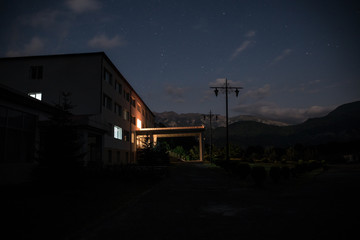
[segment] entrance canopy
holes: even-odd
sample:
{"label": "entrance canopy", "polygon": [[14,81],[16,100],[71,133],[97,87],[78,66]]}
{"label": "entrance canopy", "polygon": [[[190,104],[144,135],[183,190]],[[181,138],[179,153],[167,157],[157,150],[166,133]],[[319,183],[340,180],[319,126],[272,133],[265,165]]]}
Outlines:
{"label": "entrance canopy", "polygon": [[137,136],[149,136],[154,144],[156,144],[157,140],[157,138],[170,137],[189,137],[193,136],[198,137],[199,141],[200,162],[201,161],[203,160],[203,137],[202,135],[205,130],[205,126],[193,126],[189,127],[178,127],[156,128],[143,128],[139,130],[136,132]]}

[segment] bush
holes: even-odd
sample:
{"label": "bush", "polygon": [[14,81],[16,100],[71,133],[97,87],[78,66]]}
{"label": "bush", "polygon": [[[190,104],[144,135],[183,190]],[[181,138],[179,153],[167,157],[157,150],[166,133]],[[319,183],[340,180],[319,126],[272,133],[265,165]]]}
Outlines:
{"label": "bush", "polygon": [[269,175],[270,177],[274,183],[278,183],[280,179],[281,175],[281,168],[278,166],[273,166],[270,168]]}
{"label": "bush", "polygon": [[264,182],[265,181],[267,176],[267,171],[266,173],[265,167],[261,166],[255,166],[252,168],[251,175],[254,181],[257,186],[262,186]]}

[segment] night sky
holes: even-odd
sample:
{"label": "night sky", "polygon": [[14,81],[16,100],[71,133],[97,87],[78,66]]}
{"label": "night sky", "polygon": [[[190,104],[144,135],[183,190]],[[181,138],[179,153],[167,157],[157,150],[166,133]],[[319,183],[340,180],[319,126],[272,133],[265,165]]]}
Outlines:
{"label": "night sky", "polygon": [[0,57],[91,52],[104,51],[118,68],[150,108],[153,112],[174,111],[180,113],[188,113],[192,112],[225,114],[225,95],[221,94],[216,98],[210,86],[222,86],[226,77],[231,86],[243,87],[237,99],[234,93],[229,95],[229,112],[231,116],[242,114],[253,115],[293,123],[299,123],[310,117],[323,116],[341,104],[360,100],[360,2],[344,0],[333,1],[329,0],[260,1],[254,0],[205,1],[191,0],[112,0],[58,0],[54,1],[24,0],[0,0],[1,33],[0,38]]}

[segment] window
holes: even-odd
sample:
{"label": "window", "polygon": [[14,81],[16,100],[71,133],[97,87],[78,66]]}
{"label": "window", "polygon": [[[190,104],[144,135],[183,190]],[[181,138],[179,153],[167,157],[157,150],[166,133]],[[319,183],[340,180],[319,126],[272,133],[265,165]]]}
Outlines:
{"label": "window", "polygon": [[131,104],[134,108],[135,106],[135,98],[131,97]]}
{"label": "window", "polygon": [[137,119],[137,128],[142,128],[142,121],[139,119]]}
{"label": "window", "polygon": [[126,110],[124,110],[124,120],[128,120],[127,121],[131,119],[129,119],[130,117],[130,113]]}
{"label": "window", "polygon": [[137,109],[141,114],[141,104],[137,103]]}
{"label": "window", "polygon": [[116,103],[114,105],[114,113],[117,113],[119,117],[120,116],[122,115],[122,109],[121,105],[120,105]]}
{"label": "window", "polygon": [[117,163],[120,163],[121,161],[120,155],[120,151],[117,151],[117,155],[116,160],[117,158]]}
{"label": "window", "polygon": [[135,125],[135,117],[133,116],[131,116],[131,123]]}
{"label": "window", "polygon": [[108,150],[108,162],[111,163],[112,163],[112,150]]}
{"label": "window", "polygon": [[31,93],[27,94],[31,97],[32,97],[41,101],[42,99],[42,93]]}
{"label": "window", "polygon": [[135,139],[135,137],[134,133],[131,133],[131,143],[134,143]]}
{"label": "window", "polygon": [[103,98],[103,106],[110,110],[112,110],[112,99],[106,95],[104,93]]}
{"label": "window", "polygon": [[129,92],[126,92],[126,94],[124,94],[125,99],[129,102],[130,100],[130,96]]}
{"label": "window", "polygon": [[30,78],[33,79],[42,79],[43,77],[43,66],[31,66],[30,69]]}
{"label": "window", "polygon": [[115,83],[115,91],[116,89],[121,96],[122,93],[122,86],[117,80]]}
{"label": "window", "polygon": [[130,138],[129,140],[130,136],[130,133],[128,131],[124,130],[123,133],[123,137],[124,141],[129,142]]}
{"label": "window", "polygon": [[115,125],[114,128],[114,138],[121,140],[122,140],[122,128],[119,127]]}
{"label": "window", "polygon": [[111,85],[112,85],[112,75],[108,70],[104,69],[104,80]]}

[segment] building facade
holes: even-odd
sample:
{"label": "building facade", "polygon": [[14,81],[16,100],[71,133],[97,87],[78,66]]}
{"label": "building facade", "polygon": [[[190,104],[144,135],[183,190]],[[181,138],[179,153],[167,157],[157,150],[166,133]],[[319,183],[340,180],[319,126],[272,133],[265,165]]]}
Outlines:
{"label": "building facade", "polygon": [[150,128],[154,126],[154,115],[148,107],[104,52],[72,54],[3,58],[0,59],[0,72],[1,76],[0,83],[28,95],[50,105],[61,104],[63,93],[71,93],[70,100],[73,106],[72,113],[80,127],[86,153],[85,164],[96,162],[106,165],[111,165],[135,163],[137,146],[136,131],[142,128]]}

